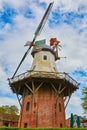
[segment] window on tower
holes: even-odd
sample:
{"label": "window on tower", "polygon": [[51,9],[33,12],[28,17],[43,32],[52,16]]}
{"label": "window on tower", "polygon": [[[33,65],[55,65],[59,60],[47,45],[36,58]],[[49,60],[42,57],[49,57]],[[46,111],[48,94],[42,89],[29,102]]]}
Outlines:
{"label": "window on tower", "polygon": [[59,112],[61,112],[61,104],[59,102]]}
{"label": "window on tower", "polygon": [[43,58],[45,60],[47,60],[47,55],[44,55]]}
{"label": "window on tower", "polygon": [[27,112],[30,108],[30,102],[27,102],[26,106],[26,110]]}

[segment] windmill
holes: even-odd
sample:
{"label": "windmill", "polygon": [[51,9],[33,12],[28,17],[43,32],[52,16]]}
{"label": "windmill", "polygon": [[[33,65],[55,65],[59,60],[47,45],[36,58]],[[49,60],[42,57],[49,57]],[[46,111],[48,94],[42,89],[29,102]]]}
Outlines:
{"label": "windmill", "polygon": [[29,47],[25,53],[18,66],[15,72],[16,73],[14,73],[12,78],[14,78],[14,77],[16,74],[22,63],[28,54],[32,46],[34,46],[34,43],[37,37],[41,32],[44,26],[49,15],[54,2],[51,2],[48,7],[44,15],[41,20],[41,21],[36,30],[34,34],[33,40],[31,42],[27,42],[27,45],[29,45]]}
{"label": "windmill", "polygon": [[[66,73],[64,71],[63,73],[58,71],[56,65],[55,61],[59,59],[60,59],[58,55],[58,49],[61,47],[59,43],[61,42],[56,39],[57,38],[51,38],[50,41],[50,45],[48,45],[44,44],[45,40],[41,41],[36,41],[37,36],[41,33],[42,30],[49,15],[51,9],[53,5],[53,3],[54,2],[50,3],[42,19],[35,32],[34,39],[30,42],[26,42],[29,46],[28,50],[25,53],[16,70],[12,78],[8,79],[9,80],[9,84],[12,90],[17,96],[21,109],[19,121],[19,127],[29,128],[33,128],[37,127],[41,128],[42,127],[46,128],[65,127],[65,110],[72,94],[77,88],[78,90],[78,82],[76,81]],[[33,57],[33,62],[30,70],[26,72],[19,75],[15,76],[19,68],[24,60],[28,54],[31,48],[32,48],[32,50],[31,54]],[[44,43],[41,46],[40,42]]]}

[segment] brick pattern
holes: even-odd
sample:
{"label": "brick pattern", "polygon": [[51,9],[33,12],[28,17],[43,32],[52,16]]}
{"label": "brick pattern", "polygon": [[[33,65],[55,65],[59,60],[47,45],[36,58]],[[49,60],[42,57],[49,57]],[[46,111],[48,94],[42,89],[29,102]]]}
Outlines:
{"label": "brick pattern", "polygon": [[[53,127],[51,128],[58,127],[65,127],[65,115],[64,104],[63,97],[61,94],[58,98],[58,99],[57,101],[57,97],[53,89],[49,86],[42,86],[33,96],[33,94],[26,96],[24,97],[26,98],[23,98],[22,108],[20,116],[20,127],[24,127],[25,124],[25,127],[33,128],[38,127],[45,127],[43,128],[49,127]],[[27,102],[30,102],[30,107],[28,111],[26,111],[26,106]],[[59,109],[59,104],[60,102],[61,112]]]}

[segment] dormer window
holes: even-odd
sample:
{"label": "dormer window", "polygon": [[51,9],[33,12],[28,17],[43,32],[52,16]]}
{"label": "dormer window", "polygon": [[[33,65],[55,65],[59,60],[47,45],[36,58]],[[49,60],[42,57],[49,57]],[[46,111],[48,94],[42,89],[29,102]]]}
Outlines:
{"label": "dormer window", "polygon": [[43,58],[45,60],[47,60],[47,55],[44,55]]}

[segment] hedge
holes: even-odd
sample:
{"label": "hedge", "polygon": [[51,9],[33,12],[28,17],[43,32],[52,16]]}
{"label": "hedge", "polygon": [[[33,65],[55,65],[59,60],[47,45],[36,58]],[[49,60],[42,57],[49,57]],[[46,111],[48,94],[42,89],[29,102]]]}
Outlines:
{"label": "hedge", "polygon": [[3,127],[1,128],[0,129],[1,130],[86,130],[86,128],[13,128],[7,127]]}

